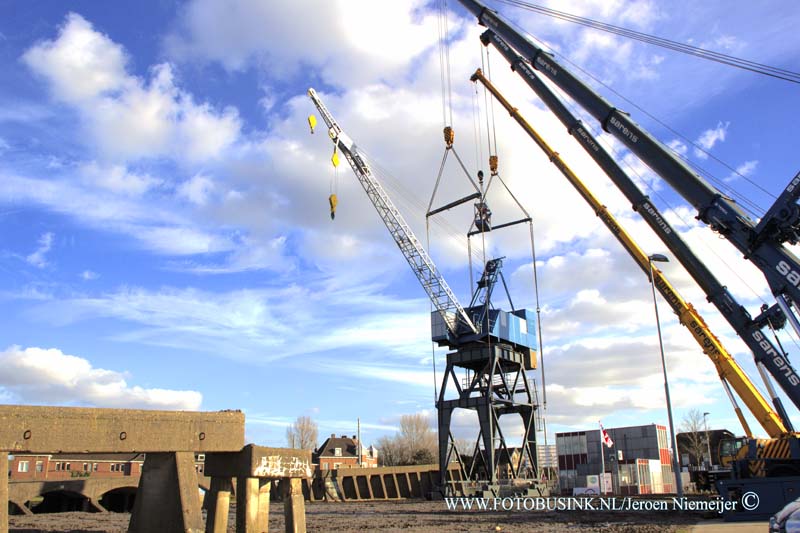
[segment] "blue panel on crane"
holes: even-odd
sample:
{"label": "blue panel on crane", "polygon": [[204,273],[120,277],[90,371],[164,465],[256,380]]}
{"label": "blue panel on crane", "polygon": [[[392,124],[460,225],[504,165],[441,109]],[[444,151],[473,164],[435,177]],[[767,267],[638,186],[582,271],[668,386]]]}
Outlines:
{"label": "blue panel on crane", "polygon": [[485,307],[479,306],[464,309],[481,332],[476,335],[469,330],[455,337],[447,328],[444,321],[438,312],[432,312],[431,317],[432,340],[441,346],[445,345],[455,347],[471,342],[491,340],[493,342],[504,342],[519,348],[530,348],[536,351],[537,345],[535,315],[531,310],[521,309],[511,312],[500,310],[489,310],[488,317],[481,318],[485,312]]}

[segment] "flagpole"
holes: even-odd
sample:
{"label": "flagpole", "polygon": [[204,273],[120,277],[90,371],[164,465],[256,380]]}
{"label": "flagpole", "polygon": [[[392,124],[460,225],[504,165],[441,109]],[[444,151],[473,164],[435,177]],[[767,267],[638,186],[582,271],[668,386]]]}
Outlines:
{"label": "flagpole", "polygon": [[600,479],[599,483],[601,496],[604,494],[604,475],[605,471],[604,454],[604,446],[602,428],[600,431],[600,452],[601,464]]}
{"label": "flagpole", "polygon": [[[616,444],[616,439],[613,443],[612,449],[614,457],[614,462],[616,465],[616,473],[617,489],[618,490],[614,491],[613,486],[613,478],[612,481],[612,495],[621,494],[620,477],[620,459],[618,450]],[[612,468],[612,479],[614,475]]]}

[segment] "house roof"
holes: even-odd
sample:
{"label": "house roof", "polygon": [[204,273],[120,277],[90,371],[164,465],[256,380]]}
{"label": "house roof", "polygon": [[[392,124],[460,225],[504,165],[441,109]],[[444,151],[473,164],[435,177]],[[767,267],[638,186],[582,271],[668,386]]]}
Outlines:
{"label": "house roof", "polygon": [[[319,457],[346,457],[357,458],[357,446],[358,440],[356,439],[344,436],[338,437],[333,435],[327,439],[317,451],[316,456]],[[340,447],[341,451],[341,456],[335,455],[335,449]]]}

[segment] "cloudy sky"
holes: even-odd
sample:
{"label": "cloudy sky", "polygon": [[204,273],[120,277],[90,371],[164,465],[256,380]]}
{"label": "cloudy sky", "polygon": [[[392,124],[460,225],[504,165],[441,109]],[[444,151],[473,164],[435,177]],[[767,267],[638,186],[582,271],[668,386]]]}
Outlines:
{"label": "cloudy sky", "polygon": [[[387,188],[463,302],[469,302],[469,267],[465,235],[470,225],[470,209],[457,209],[426,224],[424,216],[444,150],[438,19],[434,2],[193,0],[98,3],[0,2],[0,301],[0,402],[12,403],[246,411],[248,439],[262,444],[283,445],[286,425],[301,414],[315,417],[322,433],[354,433],[358,416],[367,442],[393,431],[401,414],[433,411],[433,353],[440,372],[446,352],[430,347],[429,302],[348,167],[333,171],[326,132],[310,135],[305,118],[315,110],[304,93],[313,85],[353,140],[370,156]],[[548,432],[643,423],[667,423],[651,293],[647,279],[574,191],[497,104],[493,110],[468,78],[483,63],[499,87],[651,254],[667,250],[495,51],[482,58],[481,27],[453,0],[448,3],[452,113],[457,149],[471,173],[488,166],[487,129],[496,133],[501,176],[534,220],[547,391]],[[595,87],[660,139],[712,175],[716,184],[760,216],[797,170],[797,86],[498,5],[498,9],[560,55],[593,75]],[[575,0],[545,3],[559,9],[788,69],[798,63],[800,13],[785,1],[748,3],[635,0]],[[695,211],[613,140],[603,138],[709,266],[752,313],[771,299],[762,276],[727,243],[695,221]],[[661,300],[665,342],[676,421],[691,407],[710,412],[710,425],[741,432],[712,366]],[[505,274],[516,306],[535,308],[528,230],[520,226],[472,241],[475,258],[506,256]],[[753,377],[751,355],[674,259],[663,270]],[[463,173],[450,160],[435,202],[441,205],[469,192]],[[497,222],[520,219],[520,209],[494,184],[489,200]],[[339,192],[337,218],[331,221],[327,203],[332,188]],[[459,437],[471,432],[469,416],[456,418]],[[781,340],[794,355],[799,345],[784,333]]]}

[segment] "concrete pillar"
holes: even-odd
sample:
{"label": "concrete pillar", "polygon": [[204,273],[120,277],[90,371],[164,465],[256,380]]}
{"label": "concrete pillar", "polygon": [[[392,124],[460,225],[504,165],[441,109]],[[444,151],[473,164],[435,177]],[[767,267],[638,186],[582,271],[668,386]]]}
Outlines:
{"label": "concrete pillar", "polygon": [[20,503],[19,501],[12,501],[20,510],[24,515],[29,516],[33,515],[33,512],[26,506],[24,502]]}
{"label": "concrete pillar", "polygon": [[9,478],[8,474],[9,470],[8,455],[6,451],[0,451],[0,533],[8,533],[8,510],[9,488]]}
{"label": "concrete pillar", "polygon": [[302,481],[298,478],[291,478],[289,479],[283,479],[281,483],[282,494],[284,505],[285,529],[286,533],[306,533],[306,522],[304,500],[302,489]]}
{"label": "concrete pillar", "polygon": [[387,491],[385,482],[384,477],[381,473],[379,476],[383,493],[383,497],[384,499],[388,499],[389,497]]}
{"label": "concrete pillar", "polygon": [[208,500],[206,526],[206,533],[226,533],[229,515],[231,490],[232,488],[230,479],[213,477],[211,480],[210,488],[208,494]]}
{"label": "concrete pillar", "polygon": [[257,533],[268,533],[269,525],[270,492],[272,483],[270,479],[260,480],[260,482],[257,519]]}
{"label": "concrete pillar", "polygon": [[237,504],[236,515],[236,533],[257,533],[258,529],[259,492],[259,479],[250,477],[237,477],[237,483],[236,500]]}
{"label": "concrete pillar", "polygon": [[372,482],[373,476],[368,474],[365,477],[367,484],[370,501],[374,499],[374,495],[372,486]]}
{"label": "concrete pillar", "polygon": [[156,531],[163,533],[201,533],[203,529],[193,452],[176,452],[172,453],[147,453],[129,526],[128,533],[150,533]]}

